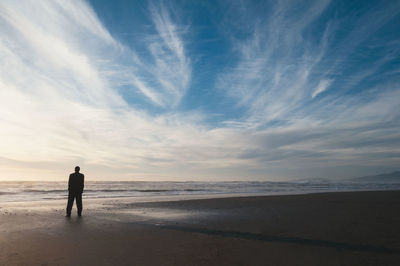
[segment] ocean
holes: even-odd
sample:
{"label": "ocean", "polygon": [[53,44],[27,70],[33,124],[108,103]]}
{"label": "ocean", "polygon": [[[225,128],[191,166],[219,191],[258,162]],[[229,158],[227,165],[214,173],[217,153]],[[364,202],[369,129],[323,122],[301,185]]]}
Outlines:
{"label": "ocean", "polygon": [[[321,192],[360,191],[385,190],[400,190],[400,183],[373,183],[351,182],[315,181],[279,182],[141,182],[137,181],[119,182],[99,182],[89,181],[85,183],[84,198],[107,198],[130,197],[150,197],[157,196],[202,195],[264,195],[303,194]],[[9,202],[30,201],[45,200],[66,199],[68,194],[67,187],[67,182],[31,182],[26,181],[14,182],[2,181],[0,184],[0,202]]]}

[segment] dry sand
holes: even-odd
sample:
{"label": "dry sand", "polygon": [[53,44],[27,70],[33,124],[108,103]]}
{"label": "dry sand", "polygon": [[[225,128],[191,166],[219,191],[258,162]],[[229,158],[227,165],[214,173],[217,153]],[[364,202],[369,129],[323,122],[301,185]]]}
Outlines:
{"label": "dry sand", "polygon": [[0,204],[0,265],[220,265],[400,265],[400,191],[383,192],[363,192],[329,193],[283,196],[245,197],[157,202],[137,202],[135,198],[116,199],[84,200],[84,210],[83,217],[79,218],[74,213],[70,219],[64,217],[66,201],[56,201]]}

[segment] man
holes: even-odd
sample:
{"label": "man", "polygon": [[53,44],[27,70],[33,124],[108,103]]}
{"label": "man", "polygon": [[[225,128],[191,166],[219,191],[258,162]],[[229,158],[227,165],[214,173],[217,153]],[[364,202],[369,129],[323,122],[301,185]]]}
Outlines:
{"label": "man", "polygon": [[78,212],[78,216],[80,217],[82,213],[82,195],[84,187],[84,175],[80,173],[79,174],[80,168],[81,167],[77,166],[75,168],[75,173],[70,174],[69,178],[68,187],[69,194],[68,195],[68,201],[66,213],[66,217],[70,217],[71,216],[71,212],[74,201],[75,198]]}

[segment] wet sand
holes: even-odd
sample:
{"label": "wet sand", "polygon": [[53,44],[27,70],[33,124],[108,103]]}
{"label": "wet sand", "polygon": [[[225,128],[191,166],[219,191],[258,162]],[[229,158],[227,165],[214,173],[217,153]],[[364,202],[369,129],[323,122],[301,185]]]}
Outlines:
{"label": "wet sand", "polygon": [[21,203],[1,203],[0,208],[0,265],[398,265],[400,258],[400,191],[382,191],[380,192],[354,192],[275,196],[225,198],[175,201],[138,202],[135,198],[84,200],[84,212],[81,218],[77,218],[75,205],[71,219],[64,217],[66,201],[52,201]]}

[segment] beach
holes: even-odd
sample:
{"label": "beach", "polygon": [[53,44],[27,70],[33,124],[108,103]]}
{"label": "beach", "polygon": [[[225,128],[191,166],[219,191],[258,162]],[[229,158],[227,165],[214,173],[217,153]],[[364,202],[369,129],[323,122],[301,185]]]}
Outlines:
{"label": "beach", "polygon": [[367,192],[339,192],[292,195],[227,197],[183,200],[177,197],[152,198],[148,200],[132,198],[84,199],[84,209],[82,218],[77,217],[75,205],[71,218],[64,218],[66,200],[56,200],[2,203],[0,210],[0,265],[398,265],[400,258],[400,191],[371,191]]}

